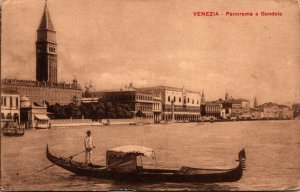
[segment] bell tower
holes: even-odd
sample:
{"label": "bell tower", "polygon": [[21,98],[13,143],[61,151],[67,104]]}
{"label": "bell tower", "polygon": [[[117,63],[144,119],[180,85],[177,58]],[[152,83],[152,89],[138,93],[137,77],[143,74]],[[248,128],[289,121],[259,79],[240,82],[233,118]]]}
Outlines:
{"label": "bell tower", "polygon": [[36,80],[39,81],[44,81],[48,82],[57,83],[57,55],[56,50],[57,46],[56,39],[56,32],[52,23],[48,9],[47,2],[47,0],[46,0],[42,17],[37,31],[36,52]]}

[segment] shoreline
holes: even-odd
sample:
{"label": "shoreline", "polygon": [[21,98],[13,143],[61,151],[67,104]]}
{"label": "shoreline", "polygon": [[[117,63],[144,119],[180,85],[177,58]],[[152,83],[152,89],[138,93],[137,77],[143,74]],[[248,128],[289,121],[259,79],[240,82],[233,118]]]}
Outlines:
{"label": "shoreline", "polygon": [[169,124],[176,123],[178,124],[183,123],[181,124],[190,123],[209,123],[228,122],[234,122],[257,121],[280,121],[299,120],[297,119],[259,119],[243,120],[239,119],[233,120],[217,120],[211,121],[207,120],[203,121],[199,121],[181,122],[177,122],[159,123],[140,122],[135,122],[130,119],[131,120],[123,121],[116,121],[116,122],[112,120],[109,125],[104,124],[100,122],[95,121],[91,122],[75,122],[57,123],[51,124],[51,127],[66,127],[85,126],[101,126],[120,125],[130,125],[137,126],[153,124]]}

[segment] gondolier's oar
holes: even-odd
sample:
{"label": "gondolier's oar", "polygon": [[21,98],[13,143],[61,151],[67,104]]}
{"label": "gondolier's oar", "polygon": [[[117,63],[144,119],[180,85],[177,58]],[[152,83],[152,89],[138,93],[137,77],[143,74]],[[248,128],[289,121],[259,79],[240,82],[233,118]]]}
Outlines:
{"label": "gondolier's oar", "polygon": [[[73,158],[73,157],[82,153],[86,151],[84,150],[82,151],[81,151],[77,153],[63,159],[64,160],[71,158]],[[54,163],[40,170],[35,173],[36,174],[49,168],[55,165]]]}

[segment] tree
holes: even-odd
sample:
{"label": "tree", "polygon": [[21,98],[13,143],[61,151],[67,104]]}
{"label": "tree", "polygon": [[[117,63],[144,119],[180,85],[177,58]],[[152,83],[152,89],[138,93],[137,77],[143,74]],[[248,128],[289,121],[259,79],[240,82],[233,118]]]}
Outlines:
{"label": "tree", "polygon": [[54,114],[54,118],[59,119],[63,119],[68,118],[65,110],[64,107],[57,103],[53,105],[50,105],[48,108],[48,112],[52,113]]}
{"label": "tree", "polygon": [[[73,117],[74,118],[80,118],[83,116],[82,115],[86,118],[94,120],[104,119],[113,118],[111,119],[120,118],[132,118],[133,116],[133,112],[131,112],[130,106],[127,104],[120,104],[117,102],[110,102],[99,100],[98,102],[94,103],[82,103],[78,105],[73,102],[65,106],[60,106],[59,104],[51,105],[48,107],[48,111],[54,114],[56,119],[57,118],[63,118],[61,119]],[[139,112],[143,114],[141,117],[145,116],[142,112]]]}
{"label": "tree", "polygon": [[136,114],[136,117],[144,117],[145,115],[142,111],[138,111]]}

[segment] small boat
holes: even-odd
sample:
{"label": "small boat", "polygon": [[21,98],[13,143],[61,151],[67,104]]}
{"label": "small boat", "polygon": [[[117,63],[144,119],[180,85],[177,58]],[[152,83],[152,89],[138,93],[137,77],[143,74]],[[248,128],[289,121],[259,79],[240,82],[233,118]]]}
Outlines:
{"label": "small boat", "polygon": [[38,129],[49,129],[50,128],[50,124],[43,124],[39,123],[41,124],[37,124],[35,128]]}
{"label": "small boat", "polygon": [[149,122],[130,122],[129,125],[136,125],[140,126],[150,124]]}
{"label": "small boat", "polygon": [[238,165],[231,169],[208,169],[187,167],[183,167],[179,169],[148,169],[137,165],[137,157],[142,156],[146,156],[155,157],[154,151],[149,148],[140,146],[130,145],[128,146],[123,146],[108,150],[106,153],[106,166],[90,164],[90,165],[72,160],[72,156],[66,158],[54,156],[49,150],[48,145],[46,151],[46,156],[50,162],[77,175],[112,180],[126,181],[143,182],[193,182],[208,183],[215,182],[233,182],[241,179],[245,168],[245,161],[246,157],[244,148],[238,153]]}
{"label": "small boat", "polygon": [[12,121],[6,121],[4,127],[3,126],[2,131],[3,135],[8,136],[23,136],[25,132],[25,131],[24,127],[20,126],[18,123],[11,120]]}
{"label": "small boat", "polygon": [[169,124],[170,121],[161,120],[160,123],[161,124]]}

